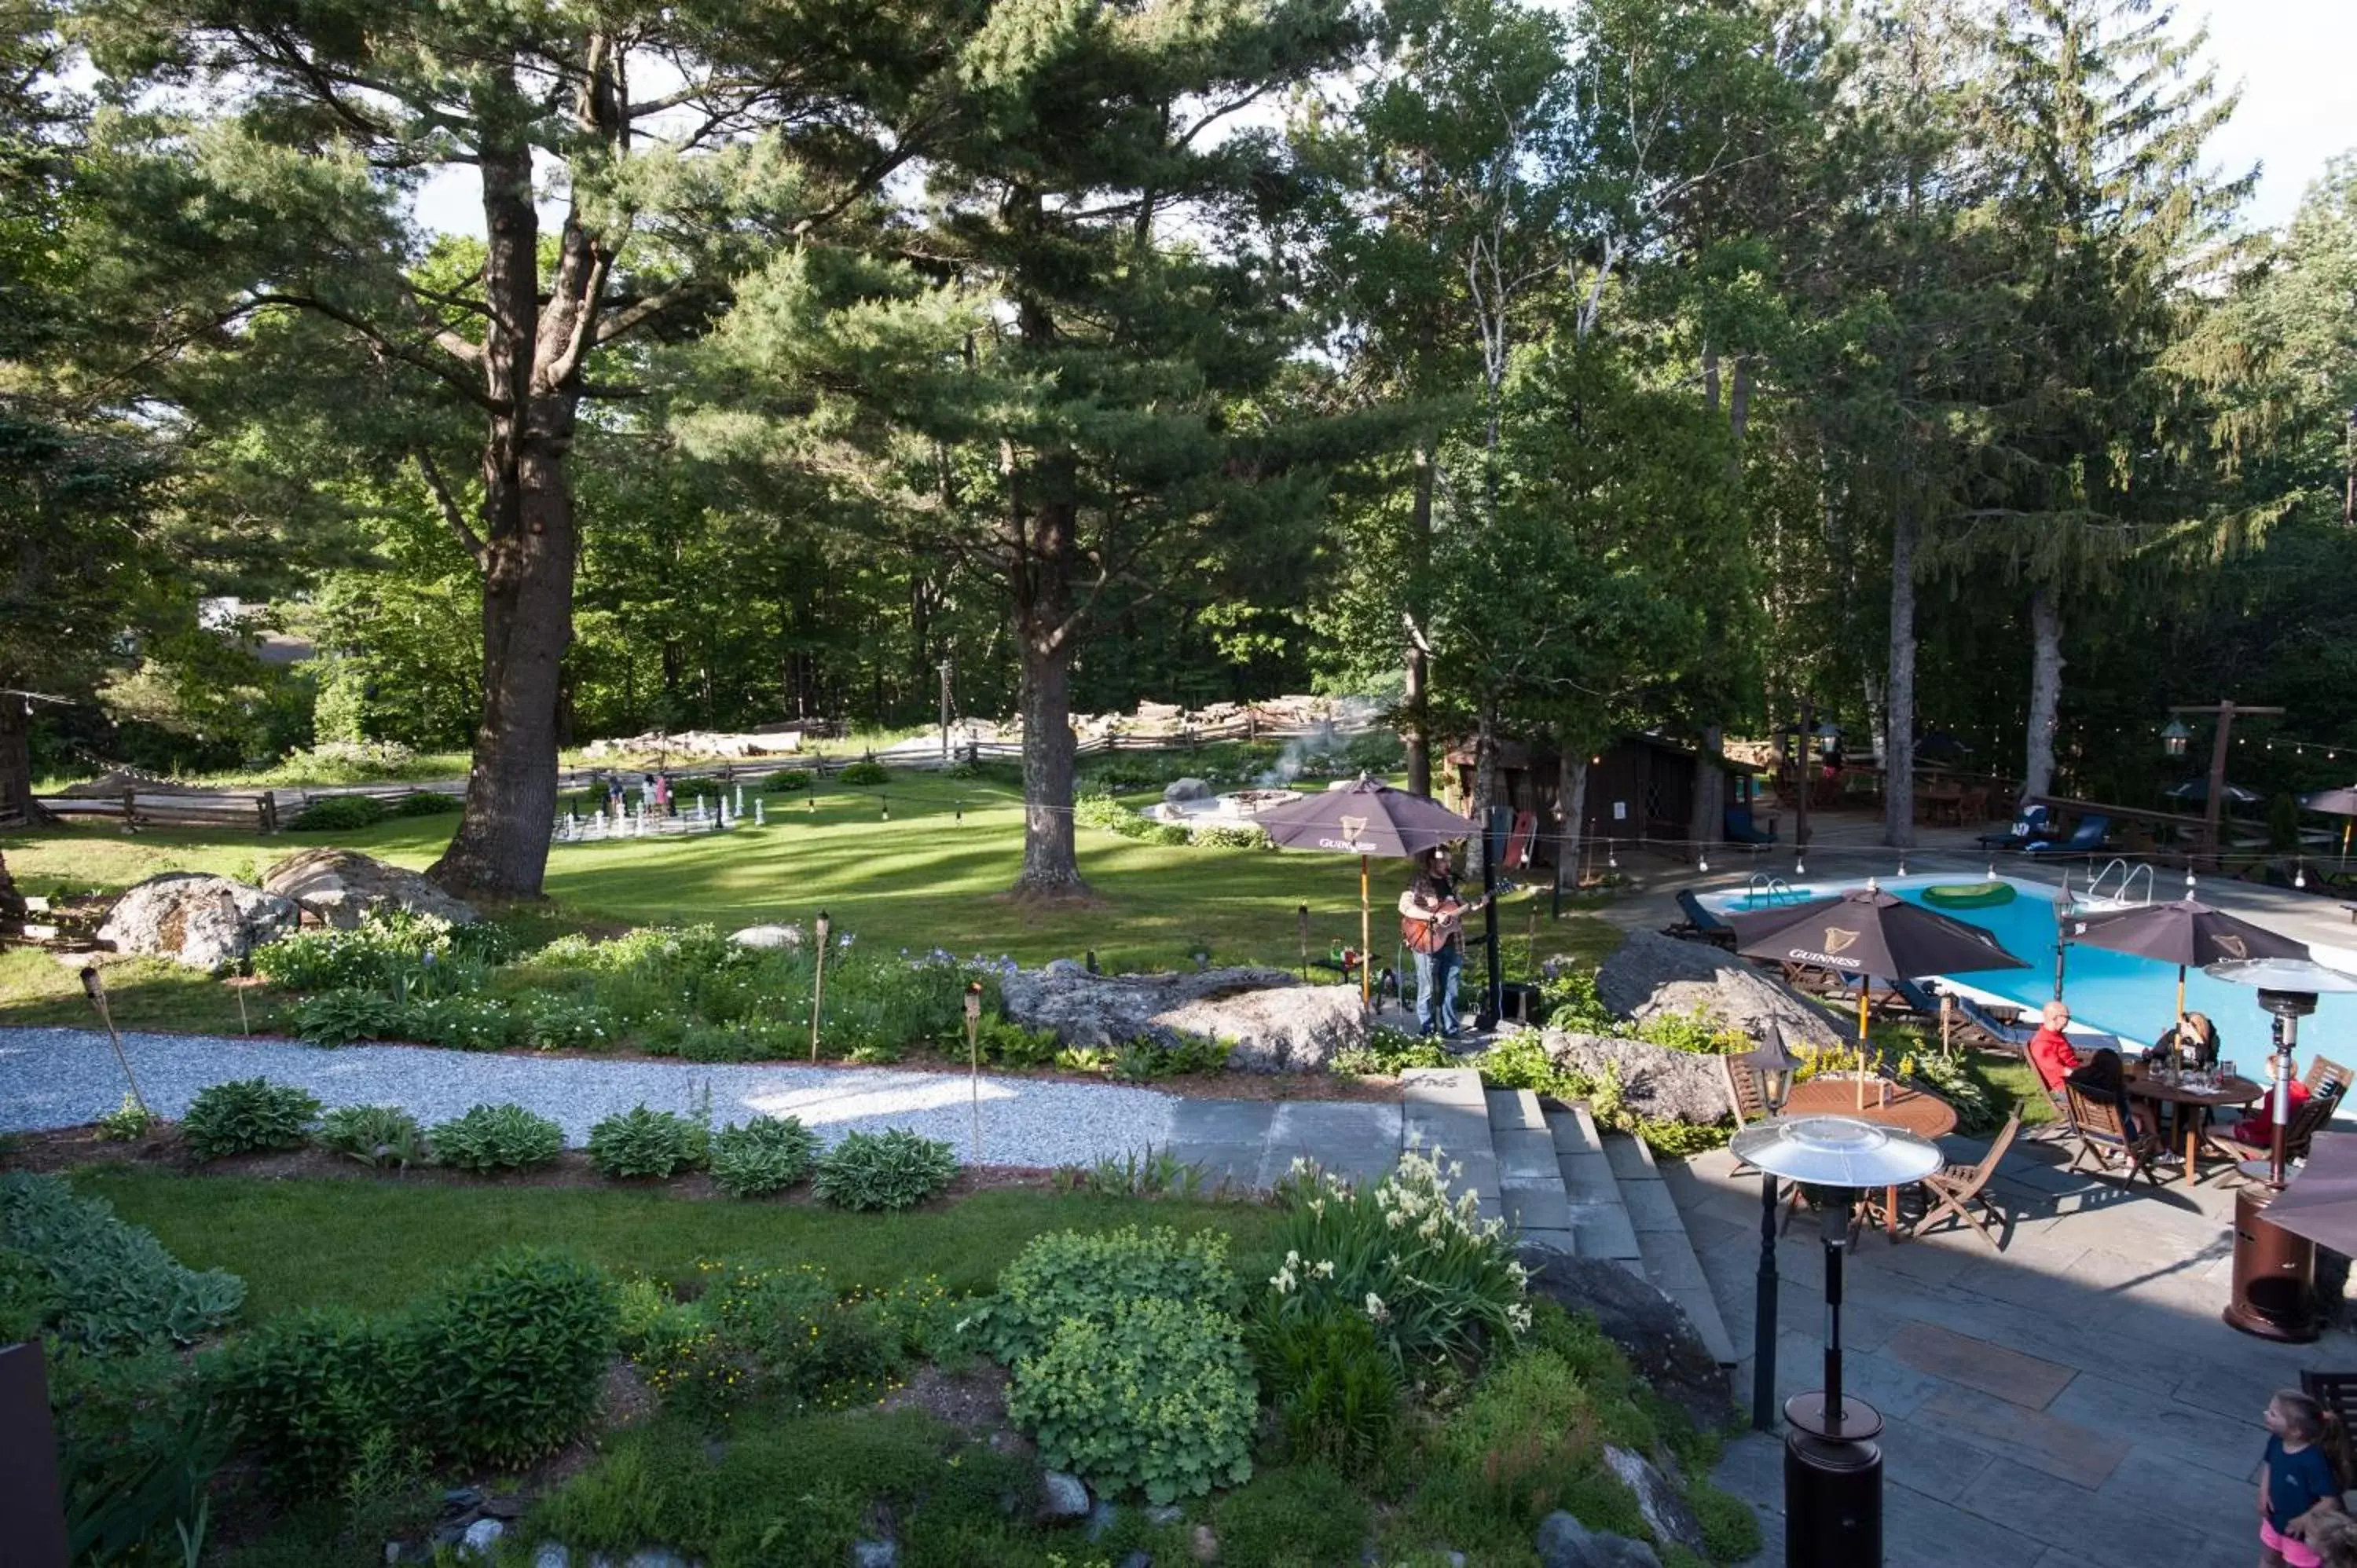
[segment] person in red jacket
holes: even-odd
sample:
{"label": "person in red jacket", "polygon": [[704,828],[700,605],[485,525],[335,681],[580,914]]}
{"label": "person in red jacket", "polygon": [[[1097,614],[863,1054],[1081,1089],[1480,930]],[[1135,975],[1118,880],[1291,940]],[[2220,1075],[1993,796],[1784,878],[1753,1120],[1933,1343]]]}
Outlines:
{"label": "person in red jacket", "polygon": [[2059,999],[2047,1004],[2041,1012],[2041,1026],[2028,1043],[2027,1055],[2050,1095],[2060,1095],[2065,1076],[2083,1064],[2082,1058],[2072,1046],[2065,1032],[2072,1015],[2068,1006]]}

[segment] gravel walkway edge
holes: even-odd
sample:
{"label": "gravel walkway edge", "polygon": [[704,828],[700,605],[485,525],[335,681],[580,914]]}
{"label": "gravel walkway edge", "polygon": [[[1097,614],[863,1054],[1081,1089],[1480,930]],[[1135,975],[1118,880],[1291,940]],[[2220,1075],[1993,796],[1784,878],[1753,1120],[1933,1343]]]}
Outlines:
{"label": "gravel walkway edge", "polygon": [[[569,1145],[583,1145],[594,1122],[642,1103],[653,1109],[691,1112],[708,1088],[714,1125],[760,1114],[798,1116],[827,1144],[849,1132],[903,1127],[951,1143],[968,1163],[1039,1166],[1083,1164],[1169,1144],[1178,1099],[1153,1090],[984,1075],[979,1081],[980,1150],[974,1151],[974,1092],[964,1075],[873,1068],[697,1064],[630,1058],[537,1058],[401,1046],[316,1047],[295,1042],[199,1035],[125,1034],[125,1054],[152,1110],[178,1119],[199,1090],[215,1082],[259,1076],[305,1088],[328,1106],[400,1104],[429,1126],[479,1103],[517,1102],[563,1125]],[[0,1029],[0,1131],[44,1130],[88,1122],[115,1109],[125,1092],[121,1069],[102,1032],[54,1027]]]}

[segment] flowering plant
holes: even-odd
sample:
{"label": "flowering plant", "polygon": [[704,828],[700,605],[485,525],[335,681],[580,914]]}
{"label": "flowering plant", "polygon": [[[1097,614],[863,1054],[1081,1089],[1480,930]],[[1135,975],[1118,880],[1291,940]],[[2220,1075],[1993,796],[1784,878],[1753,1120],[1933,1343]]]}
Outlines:
{"label": "flowering plant", "polygon": [[1428,1155],[1412,1146],[1394,1171],[1371,1187],[1358,1187],[1298,1158],[1278,1193],[1287,1213],[1281,1237],[1287,1248],[1284,1262],[1268,1280],[1275,1300],[1263,1304],[1279,1318],[1323,1314],[1339,1304],[1364,1316],[1394,1363],[1478,1354],[1491,1336],[1517,1337],[1530,1326],[1525,1271],[1515,1259],[1502,1221],[1480,1219],[1478,1190],[1451,1195],[1450,1183],[1463,1173],[1437,1146]]}

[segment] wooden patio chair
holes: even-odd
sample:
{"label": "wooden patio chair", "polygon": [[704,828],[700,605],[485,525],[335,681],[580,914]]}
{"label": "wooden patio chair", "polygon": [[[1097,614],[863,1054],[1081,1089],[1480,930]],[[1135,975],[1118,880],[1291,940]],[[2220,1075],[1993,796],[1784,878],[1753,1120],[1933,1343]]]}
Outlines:
{"label": "wooden patio chair", "polygon": [[[1973,1227],[1995,1250],[2003,1251],[1999,1236],[2010,1220],[1986,1190],[2020,1128],[2023,1118],[2017,1108],[1977,1165],[1948,1165],[1921,1182],[1929,1207],[1910,1230],[1910,1236],[1919,1236],[1937,1220],[1949,1216]],[[1975,1204],[1983,1213],[1974,1212]]]}
{"label": "wooden patio chair", "polygon": [[[2329,1078],[2297,1111],[2286,1127],[2286,1160],[2305,1159],[2315,1133],[2328,1125],[2342,1097],[2344,1085]],[[2233,1160],[2272,1159],[2272,1140],[2263,1143],[2244,1141],[2223,1133],[2212,1133],[2207,1141],[2214,1148]],[[2256,1102],[2263,1108],[2271,1107],[2271,1097]]]}
{"label": "wooden patio chair", "polygon": [[2320,1091],[2328,1081],[2336,1084],[2340,1091],[2345,1094],[2357,1076],[2351,1069],[2319,1055],[2314,1058],[2303,1082],[2312,1096]]}
{"label": "wooden patio chair", "polygon": [[2120,1110],[2109,1098],[2093,1095],[2067,1078],[2063,1084],[2070,1133],[2079,1147],[2068,1168],[2083,1170],[2083,1161],[2093,1161],[2093,1174],[2110,1176],[2120,1174],[2117,1167],[2124,1163],[2130,1186],[2136,1175],[2143,1175],[2156,1188],[2163,1185],[2152,1164],[2159,1150],[2157,1133],[2140,1124],[2132,1130]]}

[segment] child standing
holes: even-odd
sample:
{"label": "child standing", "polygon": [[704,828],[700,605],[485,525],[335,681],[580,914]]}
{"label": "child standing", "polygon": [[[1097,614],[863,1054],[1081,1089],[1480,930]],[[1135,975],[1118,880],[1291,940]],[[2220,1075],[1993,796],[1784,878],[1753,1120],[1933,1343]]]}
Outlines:
{"label": "child standing", "polygon": [[2327,1417],[2318,1402],[2298,1391],[2283,1391],[2272,1399],[2263,1418],[2269,1432],[2258,1494],[2263,1568],[2319,1568],[2323,1558],[2304,1540],[2312,1513],[2340,1510],[2341,1484],[2333,1463],[2322,1445]]}

